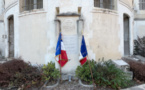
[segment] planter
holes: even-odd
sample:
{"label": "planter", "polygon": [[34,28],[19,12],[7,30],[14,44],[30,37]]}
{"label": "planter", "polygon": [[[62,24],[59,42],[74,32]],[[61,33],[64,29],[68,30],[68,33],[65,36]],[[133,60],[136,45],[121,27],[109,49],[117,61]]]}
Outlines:
{"label": "planter", "polygon": [[39,90],[43,90],[45,87],[45,89],[54,88],[58,86],[60,81],[60,79],[58,79],[56,84],[48,86],[47,85],[48,81],[46,81],[42,88]]}
{"label": "planter", "polygon": [[81,80],[79,80],[79,84],[85,87],[94,87],[94,85],[89,85],[83,84]]}

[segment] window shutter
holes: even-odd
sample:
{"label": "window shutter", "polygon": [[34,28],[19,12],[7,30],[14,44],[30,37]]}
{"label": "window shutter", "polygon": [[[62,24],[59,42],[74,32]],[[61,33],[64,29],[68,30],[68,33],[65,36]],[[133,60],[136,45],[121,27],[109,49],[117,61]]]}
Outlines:
{"label": "window shutter", "polygon": [[28,0],[30,1],[29,4],[29,8],[30,6],[29,10],[35,9],[34,8],[34,0]]}
{"label": "window shutter", "polygon": [[25,10],[29,10],[29,0],[23,0],[25,1],[24,4],[25,2],[24,9]]}
{"label": "window shutter", "polygon": [[25,2],[24,4],[25,0],[20,0],[19,3],[20,8],[19,6],[20,10],[20,12],[24,11],[25,9]]}
{"label": "window shutter", "polygon": [[37,0],[37,9],[39,9],[43,8],[43,0]]}
{"label": "window shutter", "polygon": [[142,3],[143,9],[144,11],[145,9],[145,0],[143,0],[143,5]]}
{"label": "window shutter", "polygon": [[109,7],[109,3],[108,0],[103,0],[103,8],[108,8]]}
{"label": "window shutter", "polygon": [[94,0],[94,6],[96,7],[100,7],[100,0]]}
{"label": "window shutter", "polygon": [[110,0],[111,5],[110,3],[110,9],[112,9],[113,11],[114,7],[114,2],[115,4],[114,0]]}

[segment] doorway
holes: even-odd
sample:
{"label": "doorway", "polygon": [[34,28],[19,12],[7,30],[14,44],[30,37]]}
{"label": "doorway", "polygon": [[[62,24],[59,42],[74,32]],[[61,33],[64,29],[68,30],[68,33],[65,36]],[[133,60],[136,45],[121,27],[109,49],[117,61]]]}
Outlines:
{"label": "doorway", "polygon": [[128,15],[124,14],[124,56],[126,56],[130,55],[130,22],[129,24],[130,19]]}
{"label": "doorway", "polygon": [[14,17],[12,16],[11,15],[8,19],[8,34],[9,32],[8,37],[8,43],[9,47],[8,45],[9,49],[9,53],[8,51],[9,55],[8,53],[9,57],[14,57]]}

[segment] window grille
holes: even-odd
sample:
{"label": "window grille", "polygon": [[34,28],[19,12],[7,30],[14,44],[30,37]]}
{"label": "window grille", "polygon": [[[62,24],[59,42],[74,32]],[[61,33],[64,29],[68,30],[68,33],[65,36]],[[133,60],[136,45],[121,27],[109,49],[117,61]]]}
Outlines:
{"label": "window grille", "polygon": [[114,9],[114,0],[94,0],[94,6],[97,7],[109,9]]}
{"label": "window grille", "polygon": [[141,10],[145,10],[145,0],[139,0],[139,9]]}
{"label": "window grille", "polygon": [[23,11],[27,11],[35,9],[39,9],[43,8],[43,0],[24,0],[24,5],[22,6],[23,10]]}

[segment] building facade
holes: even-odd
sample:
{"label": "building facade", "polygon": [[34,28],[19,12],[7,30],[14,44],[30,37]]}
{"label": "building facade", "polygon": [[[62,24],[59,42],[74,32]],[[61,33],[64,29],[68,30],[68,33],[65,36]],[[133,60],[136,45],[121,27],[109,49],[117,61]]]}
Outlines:
{"label": "building facade", "polygon": [[[0,42],[0,48],[2,55],[7,58],[12,57],[16,58],[20,57],[25,60],[33,63],[44,64],[51,61],[55,61],[55,51],[57,40],[58,34],[61,28],[63,33],[67,36],[74,35],[72,29],[77,30],[75,34],[76,36],[69,43],[74,42],[73,50],[67,51],[75,54],[69,57],[78,57],[82,32],[85,38],[86,43],[88,52],[88,58],[93,59],[97,61],[99,58],[103,58],[106,60],[111,59],[115,60],[127,55],[133,55],[133,40],[137,38],[137,35],[141,37],[145,36],[145,8],[144,6],[145,0],[0,0]],[[59,27],[60,23],[57,22],[57,20],[61,21],[61,26]],[[75,53],[74,49],[79,50]],[[77,20],[80,20],[80,23],[77,23]],[[79,43],[75,43],[76,40]],[[67,39],[65,38],[64,42]],[[67,30],[65,31],[62,30]]]}

